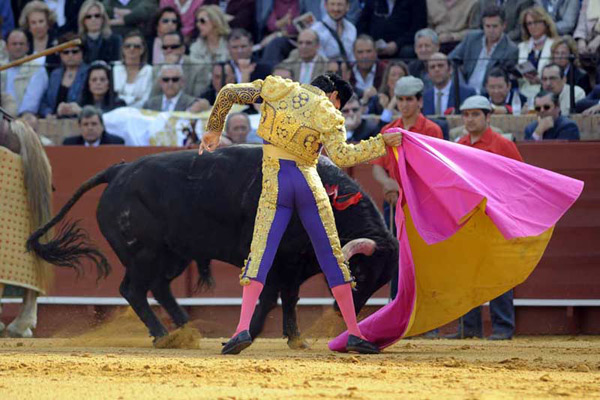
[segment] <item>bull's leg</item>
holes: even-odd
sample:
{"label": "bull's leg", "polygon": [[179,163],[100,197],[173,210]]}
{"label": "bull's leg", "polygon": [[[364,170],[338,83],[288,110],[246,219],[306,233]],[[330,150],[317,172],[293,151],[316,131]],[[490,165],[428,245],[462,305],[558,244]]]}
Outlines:
{"label": "bull's leg", "polygon": [[38,292],[30,289],[25,289],[25,293],[23,299],[23,305],[20,312],[16,318],[10,323],[6,329],[10,337],[30,338],[33,337],[32,329],[36,327],[37,323],[37,300]]}
{"label": "bull's leg", "polygon": [[155,339],[168,335],[168,332],[152,310],[147,300],[147,296],[148,288],[139,284],[140,283],[134,284],[129,278],[127,274],[120,285],[120,293],[128,302],[138,316],[147,327],[151,336],[153,336]]}
{"label": "bull's leg", "polygon": [[[2,299],[4,288],[4,284],[0,283],[0,299]],[[0,334],[4,331],[5,327],[5,326],[0,320]],[[2,305],[0,302],[0,317],[2,314]]]}
{"label": "bull's leg", "polygon": [[250,327],[250,335],[254,340],[263,330],[265,321],[268,315],[277,305],[278,289],[273,285],[264,285],[263,290],[259,298],[259,303],[252,317]]}
{"label": "bull's leg", "polygon": [[283,320],[283,333],[288,339],[288,346],[293,349],[303,349],[309,347],[308,343],[301,338],[297,323],[296,305],[299,299],[299,285],[293,285],[291,286],[286,286],[282,289],[281,293]]}
{"label": "bull's leg", "polygon": [[159,303],[167,312],[175,324],[179,327],[184,326],[189,320],[187,313],[180,307],[173,295],[170,288],[170,282],[166,280],[162,280],[151,290],[155,298]]}

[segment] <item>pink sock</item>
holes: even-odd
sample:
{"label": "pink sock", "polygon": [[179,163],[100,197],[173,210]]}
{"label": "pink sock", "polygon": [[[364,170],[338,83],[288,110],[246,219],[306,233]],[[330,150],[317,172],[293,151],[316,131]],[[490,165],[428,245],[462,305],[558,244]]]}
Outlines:
{"label": "pink sock", "polygon": [[345,284],[336,286],[331,288],[333,295],[337,302],[348,330],[349,334],[357,336],[363,339],[365,339],[361,333],[358,326],[356,316],[353,300],[352,290],[350,282]]}
{"label": "pink sock", "polygon": [[258,281],[254,280],[250,280],[250,284],[243,287],[242,303],[239,322],[233,337],[245,330],[249,330],[250,322],[256,306],[257,301],[262,291],[264,285]]}

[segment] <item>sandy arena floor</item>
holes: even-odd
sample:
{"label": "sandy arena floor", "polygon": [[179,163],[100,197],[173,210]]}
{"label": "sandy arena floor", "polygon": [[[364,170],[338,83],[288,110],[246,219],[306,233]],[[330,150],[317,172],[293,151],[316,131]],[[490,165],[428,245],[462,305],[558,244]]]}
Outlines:
{"label": "sandy arena floor", "polygon": [[[292,351],[283,339],[260,339],[239,356],[220,356],[221,340],[189,337],[178,345],[194,349],[154,349],[137,324],[136,334],[128,338],[121,335],[106,336],[110,329],[102,328],[94,333],[70,339],[0,339],[0,399],[249,399],[455,399],[536,399],[549,398],[600,399],[600,337],[552,338],[521,338],[508,342],[431,340],[421,339],[401,341],[380,355],[370,356],[331,353],[326,347],[326,339],[307,339],[312,345],[310,350]],[[125,324],[120,324],[119,331],[127,328]]]}

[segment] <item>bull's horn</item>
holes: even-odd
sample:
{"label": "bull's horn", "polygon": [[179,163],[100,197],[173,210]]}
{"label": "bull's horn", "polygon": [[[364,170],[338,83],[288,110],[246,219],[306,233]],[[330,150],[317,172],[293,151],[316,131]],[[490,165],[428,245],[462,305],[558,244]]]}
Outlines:
{"label": "bull's horn", "polygon": [[342,249],[343,254],[346,261],[349,261],[350,258],[356,254],[363,254],[369,256],[373,254],[376,248],[376,244],[373,240],[365,238],[358,238],[360,239],[355,239],[347,243]]}

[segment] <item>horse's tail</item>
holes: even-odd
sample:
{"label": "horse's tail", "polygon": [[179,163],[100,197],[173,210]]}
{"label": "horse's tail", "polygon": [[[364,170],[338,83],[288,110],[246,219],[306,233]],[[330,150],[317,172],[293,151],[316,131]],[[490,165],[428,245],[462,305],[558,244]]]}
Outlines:
{"label": "horse's tail", "polygon": [[111,182],[125,164],[121,163],[112,166],[97,174],[82,184],[69,200],[53,218],[30,236],[27,242],[27,249],[34,252],[37,256],[51,264],[75,269],[80,274],[82,270],[82,259],[87,258],[95,264],[97,269],[98,279],[107,277],[110,272],[110,265],[102,252],[90,243],[88,235],[79,225],[78,221],[65,223],[54,238],[44,243],[39,240],[49,232],[49,230],[65,217],[67,213],[80,198],[88,191],[98,185]]}

